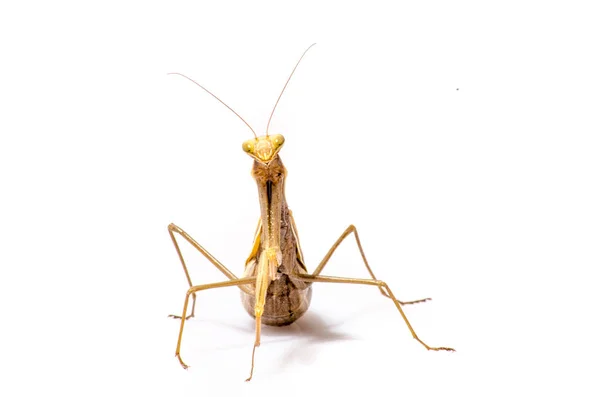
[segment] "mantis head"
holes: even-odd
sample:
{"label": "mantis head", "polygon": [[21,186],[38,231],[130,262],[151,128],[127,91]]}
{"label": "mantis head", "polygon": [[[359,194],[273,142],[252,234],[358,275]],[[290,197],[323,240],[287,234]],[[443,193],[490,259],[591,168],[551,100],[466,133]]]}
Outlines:
{"label": "mantis head", "polygon": [[278,134],[276,135],[270,135],[262,136],[245,141],[242,146],[243,150],[258,162],[268,165],[277,155],[283,145],[285,140],[283,135]]}

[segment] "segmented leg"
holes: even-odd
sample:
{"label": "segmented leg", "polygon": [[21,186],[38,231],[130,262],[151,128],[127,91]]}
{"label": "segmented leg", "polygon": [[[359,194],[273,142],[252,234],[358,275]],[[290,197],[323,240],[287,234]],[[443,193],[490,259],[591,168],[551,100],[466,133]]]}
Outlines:
{"label": "segmented leg", "polygon": [[[168,227],[169,233],[174,245],[183,268],[190,288],[193,286],[186,264],[177,241],[174,234],[176,233],[180,235],[202,254],[205,257],[218,269],[227,277],[231,280],[235,280],[238,278],[228,269],[215,258],[182,229],[175,224],[171,223]],[[195,312],[196,295],[194,293],[192,297],[193,300],[191,314],[186,319],[193,317]],[[168,317],[179,319],[181,317],[173,314]]]}
{"label": "segmented leg", "polygon": [[428,350],[436,350],[454,351],[454,348],[444,347],[431,347],[425,343],[418,337],[405,314],[402,309],[402,305],[394,296],[391,290],[385,282],[378,280],[362,279],[338,277],[322,276],[297,274],[294,277],[301,280],[311,282],[336,283],[353,284],[372,285],[385,290],[395,305],[410,331],[414,339],[415,339],[420,343]]}
{"label": "segmented leg", "polygon": [[[372,270],[369,265],[363,250],[358,234],[356,227],[354,225],[350,225],[342,234],[333,245],[323,259],[316,269],[312,274],[314,276],[318,276],[321,272],[335,251],[342,242],[349,234],[354,233],[355,239],[360,252],[361,256],[366,267],[373,280],[377,280]],[[431,298],[426,298],[413,301],[396,301],[401,305],[405,305],[425,302],[426,301],[431,300]],[[390,299],[394,299],[386,292],[384,288],[380,286],[379,289],[382,294]]]}
{"label": "segmented leg", "polygon": [[187,309],[190,295],[195,296],[196,292],[203,290],[215,288],[219,288],[233,286],[240,286],[255,283],[256,279],[255,277],[249,277],[247,278],[243,278],[207,284],[194,286],[191,286],[186,293],[182,315],[177,317],[181,319],[179,335],[175,354],[183,368],[187,369],[188,367],[181,358],[180,354],[181,344],[184,326],[186,318]]}

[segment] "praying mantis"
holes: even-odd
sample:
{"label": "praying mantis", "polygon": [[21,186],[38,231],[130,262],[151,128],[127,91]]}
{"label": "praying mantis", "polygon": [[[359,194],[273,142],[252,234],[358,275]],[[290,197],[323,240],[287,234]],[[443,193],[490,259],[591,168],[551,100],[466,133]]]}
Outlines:
{"label": "praying mantis", "polygon": [[[287,173],[279,154],[285,140],[281,134],[269,135],[269,125],[279,102],[298,65],[313,44],[304,51],[287,80],[272,110],[264,136],[258,136],[252,127],[237,113],[209,90],[183,74],[175,73],[193,82],[228,108],[250,128],[255,137],[243,142],[242,148],[253,160],[252,175],[257,184],[260,210],[260,215],[251,250],[246,262],[242,277],[238,277],[213,256],[181,228],[174,224],[168,225],[168,231],[184,270],[189,286],[185,298],[182,314],[170,316],[181,321],[175,354],[183,368],[188,368],[181,357],[181,344],[185,322],[195,314],[196,296],[198,292],[210,289],[236,286],[240,289],[244,308],[255,320],[255,338],[252,354],[250,374],[246,381],[250,381],[253,377],[256,347],[260,346],[262,325],[281,326],[292,324],[308,310],[311,300],[313,283],[329,283],[356,284],[374,286],[394,304],[413,337],[428,350],[455,351],[448,347],[431,347],[418,337],[402,309],[403,305],[425,302],[430,298],[404,302],[397,300],[387,283],[376,278],[368,262],[362,247],[356,227],[352,225],[347,227],[312,273],[308,272],[303,256],[293,215],[287,204],[284,187]],[[325,276],[320,274],[340,244],[350,235],[354,237],[364,264],[371,278],[367,279]],[[197,285],[193,285],[176,236],[180,236],[195,248],[211,263],[227,277],[226,281]],[[187,315],[190,297],[192,301],[191,314]]]}

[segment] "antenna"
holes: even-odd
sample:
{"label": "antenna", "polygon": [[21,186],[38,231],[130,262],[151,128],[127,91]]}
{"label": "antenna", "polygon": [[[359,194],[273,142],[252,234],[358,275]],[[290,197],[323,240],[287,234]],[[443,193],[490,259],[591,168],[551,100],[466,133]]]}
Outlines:
{"label": "antenna", "polygon": [[214,94],[204,87],[192,79],[183,74],[175,72],[171,73],[168,73],[168,75],[178,75],[183,77],[189,80],[201,88],[212,96],[220,102],[230,110],[246,124],[254,134],[255,138],[257,138],[257,135],[252,127],[234,110]]}
{"label": "antenna", "polygon": [[266,129],[266,134],[268,137],[269,126],[274,113],[277,106],[284,92],[294,73],[304,56],[316,43],[314,43],[308,47],[304,52],[296,64],[290,75],[287,80],[277,100],[269,118],[268,123]]}

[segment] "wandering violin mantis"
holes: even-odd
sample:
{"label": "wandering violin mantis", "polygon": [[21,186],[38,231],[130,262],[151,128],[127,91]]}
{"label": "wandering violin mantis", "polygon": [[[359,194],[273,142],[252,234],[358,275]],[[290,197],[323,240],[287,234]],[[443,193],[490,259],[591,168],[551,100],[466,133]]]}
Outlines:
{"label": "wandering violin mantis", "polygon": [[[243,275],[239,278],[220,262],[183,230],[174,224],[168,225],[168,230],[184,270],[189,286],[185,299],[182,314],[170,316],[181,320],[176,350],[176,355],[184,369],[188,367],[183,361],[180,354],[185,321],[194,316],[197,292],[209,289],[236,286],[241,290],[243,306],[256,321],[255,339],[248,382],[253,376],[255,352],[261,341],[261,325],[282,326],[291,324],[303,315],[308,309],[311,299],[313,283],[329,283],[358,284],[374,286],[395,305],[413,337],[428,350],[455,350],[447,347],[431,347],[418,337],[401,307],[426,301],[430,298],[405,302],[397,300],[386,283],[376,278],[366,258],[355,226],[351,225],[342,233],[313,272],[309,273],[305,264],[294,219],[286,201],[284,188],[287,171],[282,162],[279,153],[284,143],[283,134],[269,135],[269,126],[277,105],[301,60],[314,43],[300,57],[284,86],[272,110],[264,136],[258,136],[252,127],[236,112],[210,91],[183,74],[175,73],[193,82],[228,108],[250,128],[255,137],[243,142],[242,148],[253,160],[252,175],[257,184],[260,209],[260,215],[251,250],[246,262]],[[335,251],[345,238],[353,234],[365,266],[372,279],[324,276],[320,274]],[[198,285],[193,284],[175,234],[187,241],[229,279],[225,281]],[[191,296],[192,300],[191,314],[186,317]]]}

